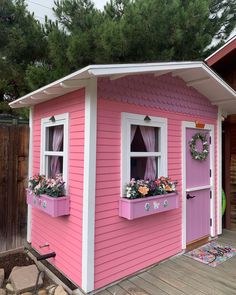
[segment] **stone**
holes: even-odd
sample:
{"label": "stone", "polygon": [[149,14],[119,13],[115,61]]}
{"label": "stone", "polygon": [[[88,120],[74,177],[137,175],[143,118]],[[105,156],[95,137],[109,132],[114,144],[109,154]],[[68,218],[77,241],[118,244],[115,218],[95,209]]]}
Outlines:
{"label": "stone", "polygon": [[60,284],[59,286],[57,286],[55,290],[54,295],[68,295],[68,294]]}
{"label": "stone", "polygon": [[6,290],[5,290],[1,288],[0,289],[0,295],[6,295]]}
{"label": "stone", "polygon": [[53,284],[51,285],[47,287],[46,286],[46,290],[48,294],[49,295],[54,295],[56,287],[57,286]]}
{"label": "stone", "polygon": [[9,282],[6,286],[6,289],[7,293],[11,294],[15,292],[13,287]]}
{"label": "stone", "polygon": [[[16,293],[16,294],[23,293],[34,290],[36,285],[38,274],[39,276],[39,271],[36,265],[30,265],[28,266],[19,267],[14,269],[13,269],[9,277],[9,279]],[[39,278],[37,288],[41,287],[43,284],[42,276],[40,274]]]}
{"label": "stone", "polygon": [[0,287],[1,289],[5,278],[5,273],[3,268],[1,268],[0,271]]}
{"label": "stone", "polygon": [[42,289],[40,290],[39,290],[37,294],[40,295],[47,295],[47,293],[46,289]]}
{"label": "stone", "polygon": [[22,295],[33,295],[33,293],[31,292],[26,292],[24,293],[20,294]]}

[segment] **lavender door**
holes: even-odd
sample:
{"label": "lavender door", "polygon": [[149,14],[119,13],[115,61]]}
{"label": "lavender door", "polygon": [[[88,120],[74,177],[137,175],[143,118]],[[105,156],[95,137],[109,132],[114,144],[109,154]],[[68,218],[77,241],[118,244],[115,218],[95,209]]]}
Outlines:
{"label": "lavender door", "polygon": [[[187,128],[186,131],[186,211],[186,240],[187,244],[200,239],[206,236],[210,235],[210,191],[211,187],[210,168],[210,147],[209,149],[209,153],[206,159],[203,161],[193,159],[190,152],[189,142],[196,133],[202,133],[206,135],[209,144],[210,135],[209,131],[194,129]],[[199,140],[196,141],[196,147],[198,151],[202,151],[202,142]]]}

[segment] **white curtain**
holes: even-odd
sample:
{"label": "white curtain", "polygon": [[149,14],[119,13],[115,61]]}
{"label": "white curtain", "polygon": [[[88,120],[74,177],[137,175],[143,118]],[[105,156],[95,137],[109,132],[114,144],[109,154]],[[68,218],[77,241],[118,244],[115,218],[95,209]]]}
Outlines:
{"label": "white curtain", "polygon": [[[52,148],[53,151],[60,151],[63,141],[63,126],[55,126],[54,129],[53,133]],[[52,156],[51,163],[50,162],[51,172],[51,176],[54,177],[58,174],[61,173],[61,164],[58,156]]]}
{"label": "white curtain", "polygon": [[[140,126],[140,130],[147,150],[147,152],[154,152],[155,150],[155,128],[152,127]],[[153,180],[156,178],[156,162],[155,157],[148,157],[147,160],[144,178],[146,181],[146,179]]]}
{"label": "white curtain", "polygon": [[137,127],[137,125],[131,125],[131,139],[130,143],[131,145],[134,138]]}

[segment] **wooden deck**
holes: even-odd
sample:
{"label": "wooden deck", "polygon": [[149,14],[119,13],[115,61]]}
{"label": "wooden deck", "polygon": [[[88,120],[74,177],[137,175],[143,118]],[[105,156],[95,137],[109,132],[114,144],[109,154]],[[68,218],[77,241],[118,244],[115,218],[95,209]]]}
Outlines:
{"label": "wooden deck", "polygon": [[[236,256],[223,263],[215,268],[203,264],[185,256],[182,255],[168,260],[146,271],[122,281],[117,284],[95,294],[98,295],[163,295],[177,295],[184,294],[193,295],[197,294],[226,295],[231,295],[236,294]],[[216,241],[236,247],[236,232],[225,230],[222,236]]]}

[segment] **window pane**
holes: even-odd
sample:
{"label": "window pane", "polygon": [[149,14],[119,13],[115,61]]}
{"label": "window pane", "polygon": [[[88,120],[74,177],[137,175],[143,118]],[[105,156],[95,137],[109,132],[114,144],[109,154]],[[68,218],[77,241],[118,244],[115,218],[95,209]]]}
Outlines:
{"label": "window pane", "polygon": [[129,178],[142,179],[148,179],[153,180],[157,178],[158,178],[158,157],[132,157],[130,161],[131,161],[130,165],[131,169],[131,177]]}
{"label": "window pane", "polygon": [[135,125],[131,125],[131,152],[159,152],[159,138],[160,128],[154,127],[141,126]]}
{"label": "window pane", "polygon": [[46,176],[49,177],[56,178],[54,177],[58,174],[63,174],[63,157],[53,156],[46,156]]}
{"label": "window pane", "polygon": [[48,127],[46,129],[46,151],[63,151],[63,147],[64,127],[63,125],[58,125],[60,126],[56,126]]}

